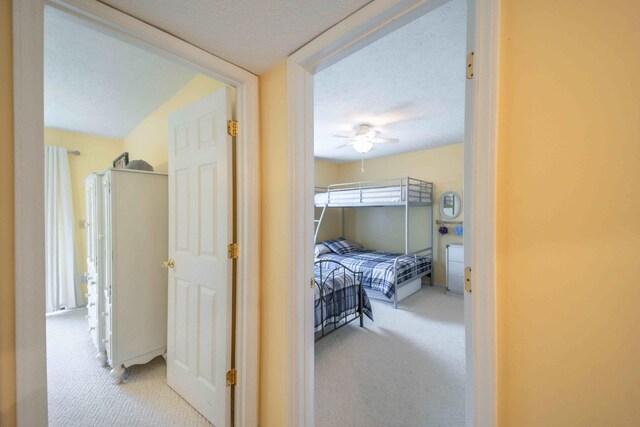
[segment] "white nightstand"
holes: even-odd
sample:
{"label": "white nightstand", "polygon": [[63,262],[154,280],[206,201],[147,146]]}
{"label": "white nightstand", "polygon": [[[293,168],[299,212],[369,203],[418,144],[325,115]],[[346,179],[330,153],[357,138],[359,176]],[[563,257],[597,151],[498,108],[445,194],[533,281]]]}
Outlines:
{"label": "white nightstand", "polygon": [[446,286],[448,291],[454,293],[464,295],[464,250],[462,244],[450,244],[446,246]]}

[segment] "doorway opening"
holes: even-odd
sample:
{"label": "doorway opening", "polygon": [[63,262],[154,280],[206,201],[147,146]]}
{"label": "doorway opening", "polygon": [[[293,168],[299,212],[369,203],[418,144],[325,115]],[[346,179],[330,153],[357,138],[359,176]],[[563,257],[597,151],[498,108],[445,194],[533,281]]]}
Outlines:
{"label": "doorway opening", "polygon": [[[50,6],[36,0],[22,2],[14,9],[15,52],[19,52],[14,83],[15,114],[16,192],[27,195],[16,202],[16,236],[17,272],[16,289],[18,425],[65,425],[72,423],[132,424],[143,420],[154,424],[181,425],[187,418],[197,425],[251,423],[257,418],[257,320],[257,298],[249,289],[255,287],[256,242],[249,231],[257,229],[255,178],[250,172],[257,163],[257,77],[102,4],[79,7],[60,2]],[[244,250],[242,259],[226,256],[229,244],[240,244]],[[45,87],[37,93],[28,88]],[[177,372],[187,366],[189,373]]]}
{"label": "doorway opening", "polygon": [[[216,390],[215,383],[225,383],[226,371],[233,368],[227,336],[232,335],[232,299],[231,260],[219,256],[233,239],[233,139],[227,132],[227,121],[233,121],[232,101],[234,89],[185,66],[98,31],[57,10],[45,11],[44,89],[45,123],[45,202],[48,407],[50,425],[83,424],[90,416],[106,424],[135,424],[140,418],[151,424],[230,425],[230,392],[224,388]],[[192,301],[184,298],[183,291],[194,295]]]}
{"label": "doorway opening", "polygon": [[[495,117],[497,97],[497,6],[492,2],[416,1],[405,4],[374,2],[292,55],[288,60],[290,143],[295,155],[292,161],[294,194],[302,195],[294,199],[294,244],[299,254],[291,276],[306,284],[312,276],[314,287],[294,288],[296,317],[305,327],[292,328],[293,346],[290,357],[295,369],[290,387],[301,391],[292,402],[292,416],[304,425],[327,425],[332,416],[350,416],[349,401],[365,412],[363,422],[381,415],[425,423],[438,419],[438,408],[425,411],[393,391],[395,387],[440,396],[436,386],[447,384],[447,368],[433,378],[420,377],[421,355],[437,356],[439,348],[427,355],[430,344],[447,341],[452,335],[449,330],[436,339],[437,329],[453,311],[459,314],[458,356],[436,357],[432,360],[458,360],[454,382],[463,383],[452,398],[456,424],[491,425],[495,419],[495,318],[493,301],[494,219]],[[457,91],[448,90],[451,96],[436,103],[439,109],[428,106],[412,111],[412,102],[403,104],[401,99],[422,88],[406,78],[409,89],[384,92],[396,75],[401,76],[417,64],[416,46],[403,60],[383,53],[381,46],[421,21],[456,8],[463,13],[456,36],[449,35],[445,43],[458,43]],[[421,336],[419,300],[432,303],[440,296],[450,299],[463,288],[463,301],[451,311],[441,300],[430,307],[425,303],[424,318],[441,317]],[[423,143],[439,133],[441,148],[411,146],[411,130],[417,129],[426,111],[433,121],[423,128]],[[323,77],[351,67],[357,78],[343,87],[338,80],[323,85],[327,95],[317,97]],[[369,262],[375,248],[390,252],[388,275]],[[379,362],[374,355],[352,354],[344,348],[354,347],[363,351],[369,339],[375,346],[389,363]],[[429,96],[436,101],[448,84],[444,62],[439,68],[443,75],[424,75],[441,84]],[[396,73],[364,90],[358,85],[388,66]],[[331,373],[319,381],[319,369],[332,370],[343,370],[339,384],[331,384]],[[338,414],[319,414],[322,395],[327,398],[325,408],[338,404]],[[359,62],[370,47],[378,55],[375,62]],[[442,137],[447,127],[458,129],[457,142]],[[411,312],[416,323],[408,329],[402,328],[403,317]],[[344,403],[331,400],[340,388],[347,390]],[[399,102],[379,111],[375,109],[394,96]],[[422,38],[424,46],[438,37],[428,31]],[[457,110],[445,111],[457,93]],[[355,110],[336,120],[346,104]],[[332,333],[313,344],[326,326]],[[340,307],[336,308],[322,298],[326,292]],[[405,276],[397,266],[403,258],[407,258]],[[379,405],[373,404],[382,393],[390,399]],[[391,152],[406,142],[406,154]],[[343,351],[350,354],[325,358],[325,354]],[[446,177],[458,164],[457,178]],[[463,234],[461,241],[447,241],[457,234]],[[319,387],[334,386],[326,395]],[[441,15],[440,25],[452,20]],[[347,100],[360,89],[362,96]],[[387,372],[394,381],[383,382]],[[376,311],[382,313],[377,326]]]}
{"label": "doorway opening", "polygon": [[314,74],[315,237],[314,259],[315,297],[315,426],[339,425],[349,420],[354,425],[465,425],[465,356],[463,218],[462,206],[464,154],[465,75],[463,65],[466,55],[466,0],[452,0]]}

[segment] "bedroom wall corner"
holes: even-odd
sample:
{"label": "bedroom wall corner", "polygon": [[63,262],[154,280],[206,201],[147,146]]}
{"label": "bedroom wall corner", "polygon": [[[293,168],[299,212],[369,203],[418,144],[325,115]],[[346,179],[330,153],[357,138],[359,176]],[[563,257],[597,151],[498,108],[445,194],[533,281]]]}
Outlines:
{"label": "bedroom wall corner", "polygon": [[288,161],[287,67],[284,61],[259,77],[260,91],[260,234],[260,342],[259,377],[259,426],[264,427],[277,427],[287,425],[288,421],[288,355],[288,323],[290,319],[288,303],[289,284],[287,280],[291,258],[289,245],[290,239],[290,207]]}
{"label": "bedroom wall corner", "polygon": [[2,162],[0,169],[0,268],[1,273],[0,280],[0,357],[0,426],[13,427],[16,422],[15,312],[14,239],[14,187],[13,110],[12,1],[0,1],[0,158]]}

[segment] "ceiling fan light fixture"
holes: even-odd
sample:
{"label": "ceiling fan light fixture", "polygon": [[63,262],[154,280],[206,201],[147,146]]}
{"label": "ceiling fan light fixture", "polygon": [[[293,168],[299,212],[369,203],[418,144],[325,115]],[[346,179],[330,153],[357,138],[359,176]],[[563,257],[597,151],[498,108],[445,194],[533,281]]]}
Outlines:
{"label": "ceiling fan light fixture", "polygon": [[353,148],[358,152],[363,154],[368,152],[372,149],[374,144],[368,140],[366,139],[356,139],[353,143]]}

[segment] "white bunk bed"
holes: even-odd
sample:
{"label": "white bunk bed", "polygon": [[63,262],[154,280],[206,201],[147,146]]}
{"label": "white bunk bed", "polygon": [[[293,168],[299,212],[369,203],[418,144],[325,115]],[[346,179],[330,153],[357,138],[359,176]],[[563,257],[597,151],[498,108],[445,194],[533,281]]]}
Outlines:
{"label": "white bunk bed", "polygon": [[[345,232],[344,209],[349,208],[376,207],[404,207],[404,216],[405,252],[392,258],[393,272],[393,297],[389,298],[383,293],[370,288],[365,289],[369,297],[393,302],[396,309],[399,301],[418,291],[421,287],[421,280],[423,276],[429,275],[433,286],[433,244],[434,232],[433,201],[434,188],[433,183],[409,177],[399,177],[390,179],[334,184],[326,188],[316,188],[314,199],[314,207],[322,209],[319,219],[315,219],[314,242],[317,243],[318,233],[322,225],[327,210],[333,208],[342,208],[342,236]],[[429,213],[429,231],[428,246],[422,249],[410,252],[410,225],[409,216],[411,207],[426,207]],[[407,264],[413,261],[416,268],[412,271],[407,269]],[[429,260],[428,267],[424,267],[424,258]]]}

